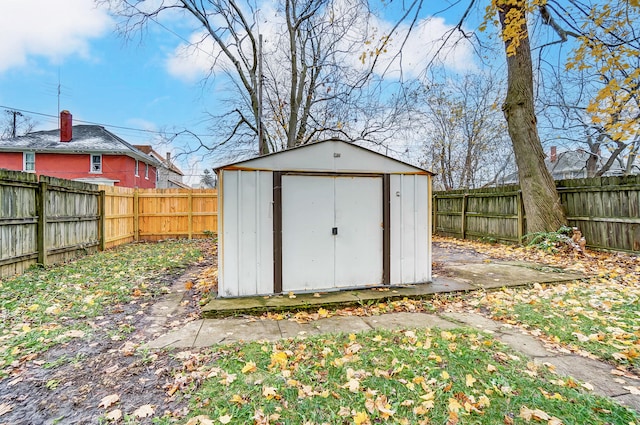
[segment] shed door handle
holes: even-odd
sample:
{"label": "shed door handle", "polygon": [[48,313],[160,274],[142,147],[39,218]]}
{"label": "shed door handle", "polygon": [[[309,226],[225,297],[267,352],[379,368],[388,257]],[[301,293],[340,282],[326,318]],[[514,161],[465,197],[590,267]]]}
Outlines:
{"label": "shed door handle", "polygon": [[337,227],[333,227],[332,230],[332,235],[337,235],[338,233],[338,229]]}

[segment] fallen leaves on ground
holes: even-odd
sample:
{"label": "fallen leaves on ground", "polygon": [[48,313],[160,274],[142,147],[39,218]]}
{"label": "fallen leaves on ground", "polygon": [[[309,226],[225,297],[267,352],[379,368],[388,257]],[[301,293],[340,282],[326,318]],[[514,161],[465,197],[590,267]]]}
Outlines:
{"label": "fallen leaves on ground", "polygon": [[476,292],[466,296],[442,297],[434,299],[438,310],[453,311],[473,309],[497,320],[520,327],[523,331],[543,340],[547,348],[564,353],[572,352],[587,357],[604,359],[640,371],[640,317],[637,313],[640,305],[640,261],[638,257],[630,254],[597,252],[588,250],[582,255],[567,252],[554,254],[536,249],[517,246],[487,244],[479,242],[435,237],[435,241],[442,247],[453,250],[471,250],[493,259],[524,261],[561,269],[577,271],[586,274],[586,279],[561,284],[535,284],[527,288],[506,288],[491,292]]}
{"label": "fallen leaves on ground", "polygon": [[[120,311],[123,303],[140,302],[146,297],[165,293],[167,288],[155,279],[173,269],[184,267],[195,261],[199,254],[199,243],[167,241],[153,244],[131,244],[90,255],[69,263],[48,268],[32,268],[19,275],[0,279],[0,309],[4,317],[0,324],[0,379],[20,371],[21,365],[54,346],[65,343],[72,339],[85,339],[97,325],[92,321],[112,311]],[[113,338],[121,338],[131,329],[125,326]]]}
{"label": "fallen leaves on ground", "polygon": [[1,403],[0,406],[0,416],[1,416],[13,410],[13,406],[7,403]]}
{"label": "fallen leaves on ground", "polygon": [[144,418],[153,416],[155,412],[155,408],[151,405],[150,404],[146,404],[141,406],[134,411],[132,415],[137,418]]}
{"label": "fallen leaves on ground", "polygon": [[102,398],[98,406],[99,407],[107,409],[120,400],[120,398],[118,394],[112,394]]}
{"label": "fallen leaves on ground", "polygon": [[[453,425],[479,421],[485,423],[502,423],[504,417],[553,425],[562,425],[563,417],[575,422],[595,418],[604,423],[619,414],[632,422],[635,416],[621,407],[583,392],[579,383],[562,381],[548,366],[534,364],[516,354],[486,333],[467,329],[442,330],[428,329],[379,330],[347,335],[322,335],[269,342],[238,343],[213,348],[206,354],[189,354],[199,358],[189,375],[193,379],[189,387],[194,425],[204,415],[215,423],[229,419],[231,423],[307,423],[311,424],[332,423],[368,424],[390,422],[402,424],[440,423]],[[219,380],[229,376],[236,377],[221,388]],[[566,405],[570,409],[559,408],[559,403]],[[523,374],[521,370],[528,370],[532,374]]]}

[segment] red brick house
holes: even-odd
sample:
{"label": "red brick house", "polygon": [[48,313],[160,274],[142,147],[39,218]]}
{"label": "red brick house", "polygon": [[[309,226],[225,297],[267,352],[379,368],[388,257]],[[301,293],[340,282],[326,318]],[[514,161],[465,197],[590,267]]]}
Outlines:
{"label": "red brick house", "polygon": [[184,173],[172,162],[170,153],[168,151],[165,158],[157,152],[156,152],[151,145],[132,145],[137,149],[157,160],[161,164],[158,168],[158,178],[156,188],[181,188],[190,189],[191,187],[183,182]]}
{"label": "red brick house", "polygon": [[155,188],[157,180],[157,168],[161,165],[158,161],[99,125],[72,125],[70,112],[64,110],[61,114],[61,130],[38,131],[14,138],[0,140],[0,168],[27,172],[90,183],[143,188]]}

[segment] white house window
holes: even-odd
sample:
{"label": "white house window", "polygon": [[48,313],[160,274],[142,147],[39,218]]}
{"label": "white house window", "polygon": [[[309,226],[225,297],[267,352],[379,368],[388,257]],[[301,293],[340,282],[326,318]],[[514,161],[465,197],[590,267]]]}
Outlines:
{"label": "white house window", "polygon": [[145,179],[148,179],[149,177],[149,165],[145,163]]}
{"label": "white house window", "polygon": [[23,157],[23,170],[26,172],[35,172],[35,153],[33,152],[24,152]]}
{"label": "white house window", "polygon": [[102,156],[100,155],[91,155],[91,173],[101,173],[102,171]]}
{"label": "white house window", "polygon": [[135,162],[135,175],[136,177],[139,176],[139,162],[137,159]]}

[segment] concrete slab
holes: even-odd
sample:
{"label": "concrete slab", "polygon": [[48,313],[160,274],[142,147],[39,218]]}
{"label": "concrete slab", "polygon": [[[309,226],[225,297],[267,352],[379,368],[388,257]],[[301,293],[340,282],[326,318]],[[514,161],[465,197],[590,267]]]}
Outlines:
{"label": "concrete slab", "polygon": [[168,333],[154,340],[153,340],[146,344],[150,348],[185,348],[193,346],[204,320],[199,320],[187,323],[184,327]]}
{"label": "concrete slab", "polygon": [[294,321],[286,320],[276,321],[279,328],[280,332],[282,338],[293,338],[301,336],[306,336],[319,334],[322,332],[311,324],[307,323],[305,324],[301,324]]}
{"label": "concrete slab", "polygon": [[199,347],[209,346],[215,344],[223,344],[241,341],[252,341],[259,340],[274,341],[282,338],[276,321],[258,320],[252,321],[241,318],[228,318],[226,319],[206,319],[203,323],[197,338],[194,342],[194,346]]}
{"label": "concrete slab", "polygon": [[396,312],[398,313],[390,313],[377,316],[364,317],[363,321],[368,324],[371,328],[397,329],[412,328],[430,328],[437,327],[443,329],[451,329],[460,326],[456,324],[441,318],[434,314],[422,313]]}
{"label": "concrete slab", "polygon": [[393,300],[407,298],[429,298],[435,294],[457,292],[478,289],[462,279],[443,278],[437,277],[433,282],[429,283],[401,286],[370,288],[354,290],[314,293],[297,293],[292,297],[287,294],[282,295],[229,298],[221,298],[213,299],[202,308],[202,314],[204,318],[225,317],[240,314],[254,314],[269,311],[286,311],[338,306],[345,306],[370,302]]}
{"label": "concrete slab", "polygon": [[618,396],[612,396],[613,400],[623,405],[633,409],[640,412],[640,398],[638,395],[634,395],[629,393]]}
{"label": "concrete slab", "polygon": [[463,292],[476,289],[470,282],[463,279],[441,276],[433,276],[433,282],[428,284],[414,285],[409,285],[403,288],[402,295],[409,297],[416,296],[420,296],[424,297],[428,295],[433,295],[442,293]]}
{"label": "concrete slab", "polygon": [[343,333],[347,334],[370,330],[372,329],[362,317],[354,316],[336,316],[312,322],[309,324],[319,333]]}
{"label": "concrete slab", "polygon": [[530,336],[515,331],[513,332],[500,334],[498,337],[502,342],[508,345],[513,349],[522,353],[532,358],[541,357],[545,357],[553,354],[554,353],[548,352],[540,340]]}
{"label": "concrete slab", "polygon": [[[334,292],[310,293],[303,293],[295,294],[293,298],[287,294],[280,296],[269,297],[265,302],[265,306],[271,309],[280,311],[285,310],[300,309],[341,304],[346,305],[357,303],[359,299],[353,291],[336,291]],[[368,291],[366,289],[362,291]]]}
{"label": "concrete slab", "polygon": [[448,312],[440,314],[443,318],[469,326],[494,332],[499,332],[504,328],[504,324],[487,318],[479,314],[474,313],[456,312]]}
{"label": "concrete slab", "polygon": [[434,274],[433,282],[422,284],[316,293],[296,293],[294,298],[285,293],[280,295],[213,299],[202,309],[203,317],[207,318],[231,316],[236,314],[247,313],[253,314],[273,310],[277,311],[296,310],[343,305],[349,305],[387,300],[401,299],[406,297],[415,298],[428,298],[436,294],[525,285],[535,283],[552,283],[569,281],[584,278],[582,274],[565,272],[560,269],[520,262],[489,262],[485,261],[466,263],[440,263],[438,269],[438,274]]}
{"label": "concrete slab", "polygon": [[512,286],[519,286],[534,283],[553,283],[569,281],[584,278],[584,274],[565,272],[558,269],[526,263],[490,262],[492,263],[484,263],[457,265],[450,265],[443,267],[447,272],[451,273],[457,277],[465,279],[471,282],[472,286],[485,289]]}
{"label": "concrete slab", "polygon": [[176,290],[175,292],[171,292],[167,294],[158,302],[153,305],[150,312],[150,316],[165,317],[169,317],[177,311],[179,305],[183,298],[184,294],[184,290]]}
{"label": "concrete slab", "polygon": [[611,374],[612,366],[596,360],[574,355],[562,355],[552,357],[535,359],[536,361],[543,362],[548,362],[554,365],[558,374],[572,377],[580,381],[590,383],[594,388],[593,393],[600,395],[610,397],[622,398],[630,405],[635,405],[637,410],[640,410],[640,396],[630,394],[629,390],[623,388],[626,384],[622,384],[615,381],[616,376]]}

